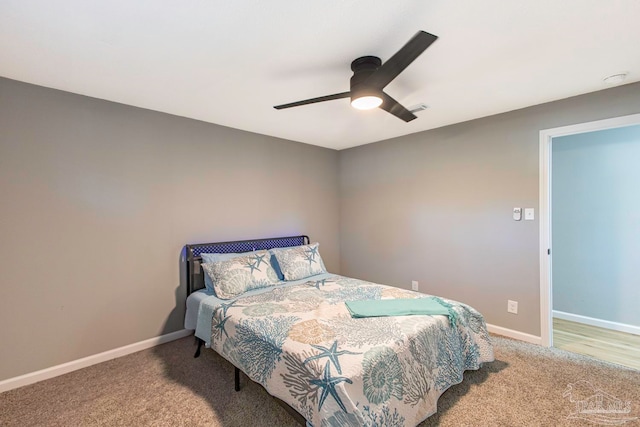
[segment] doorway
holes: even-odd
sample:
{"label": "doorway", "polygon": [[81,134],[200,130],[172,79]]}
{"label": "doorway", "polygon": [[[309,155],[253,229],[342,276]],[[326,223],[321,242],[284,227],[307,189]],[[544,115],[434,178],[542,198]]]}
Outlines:
{"label": "doorway", "polygon": [[[639,240],[640,224],[637,213],[640,209],[637,196],[625,196],[627,205],[619,201],[625,187],[633,188],[629,194],[637,194],[637,186],[628,182],[623,167],[626,163],[627,172],[638,179],[637,166],[630,167],[632,162],[621,154],[625,141],[634,140],[640,133],[640,114],[540,131],[540,200],[541,336],[543,345],[554,346],[554,323],[559,332],[556,338],[558,346],[580,347],[566,339],[605,336],[611,331],[627,334],[620,338],[630,337],[634,346],[634,339],[640,339],[640,321],[626,294],[632,299],[640,299],[640,267],[635,267],[638,249],[631,247]],[[616,343],[599,344],[594,341],[587,343],[586,348],[595,349],[601,345],[606,351],[627,345]],[[635,142],[630,155],[638,156]],[[632,207],[635,212],[630,212],[629,203],[638,203]]]}

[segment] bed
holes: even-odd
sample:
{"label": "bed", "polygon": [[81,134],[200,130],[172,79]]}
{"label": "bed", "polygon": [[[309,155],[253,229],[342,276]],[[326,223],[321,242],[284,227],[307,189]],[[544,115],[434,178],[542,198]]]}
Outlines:
{"label": "bed", "polygon": [[[195,330],[199,355],[201,343],[214,350],[236,367],[236,391],[239,387],[239,371],[262,386],[299,421],[311,426],[415,426],[437,411],[437,398],[449,387],[462,381],[464,370],[479,370],[483,363],[493,361],[493,350],[483,317],[470,306],[447,299],[333,274],[325,270],[317,242],[311,245],[306,235],[268,239],[187,245],[187,311],[184,327]],[[434,307],[433,314],[404,314],[403,307]],[[246,288],[246,277],[253,281]]]}

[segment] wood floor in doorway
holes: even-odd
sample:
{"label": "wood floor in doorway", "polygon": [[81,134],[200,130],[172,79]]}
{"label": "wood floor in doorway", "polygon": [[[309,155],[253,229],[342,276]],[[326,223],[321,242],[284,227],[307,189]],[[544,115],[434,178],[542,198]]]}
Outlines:
{"label": "wood floor in doorway", "polygon": [[615,363],[640,370],[640,336],[628,333],[606,329],[556,318],[553,318],[553,342],[555,347],[572,352],[590,356],[610,362]]}

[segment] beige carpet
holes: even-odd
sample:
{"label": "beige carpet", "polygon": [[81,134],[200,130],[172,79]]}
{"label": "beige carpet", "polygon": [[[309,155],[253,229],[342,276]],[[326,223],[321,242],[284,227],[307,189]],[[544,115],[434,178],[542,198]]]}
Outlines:
{"label": "beige carpet", "polygon": [[[233,392],[233,366],[210,350],[204,350],[201,358],[193,359],[193,337],[188,337],[170,343],[25,387],[0,394],[0,426],[293,426],[297,425],[289,415],[268,396],[264,389],[242,377],[242,391]],[[582,380],[623,401],[631,403],[631,413],[614,415],[627,418],[640,417],[640,371],[622,368],[586,357],[493,336],[497,361],[485,365],[480,371],[466,372],[464,383],[451,387],[439,400],[439,411],[419,426],[569,426],[594,425],[585,420],[568,418],[577,406],[562,395],[568,385]],[[639,426],[640,420],[627,421],[624,426]]]}

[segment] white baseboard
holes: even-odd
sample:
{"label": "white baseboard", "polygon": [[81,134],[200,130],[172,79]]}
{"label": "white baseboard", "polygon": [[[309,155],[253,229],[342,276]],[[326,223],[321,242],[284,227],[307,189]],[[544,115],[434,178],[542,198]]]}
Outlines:
{"label": "white baseboard", "polygon": [[554,310],[553,311],[553,317],[574,322],[580,323],[603,328],[618,331],[639,335],[640,335],[640,327],[632,325],[626,324],[605,320],[570,313]]}
{"label": "white baseboard", "polygon": [[76,360],[41,370],[16,377],[0,381],[0,393],[61,375],[96,364],[117,358],[146,349],[175,340],[189,335],[194,331],[184,329],[142,341]]}
{"label": "white baseboard", "polygon": [[[190,335],[193,331],[184,329],[167,334],[97,354],[41,370],[16,377],[0,381],[0,393],[48,379],[96,364],[117,358],[149,348],[178,339]],[[515,339],[535,344],[541,345],[541,337],[536,336],[506,328],[489,324],[486,325],[489,332]]]}
{"label": "white baseboard", "polygon": [[539,345],[542,345],[542,337],[536,336],[506,328],[489,324],[487,324],[487,328],[489,332],[526,342]]}

